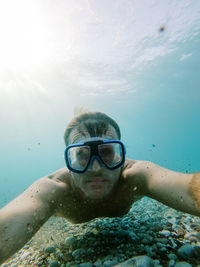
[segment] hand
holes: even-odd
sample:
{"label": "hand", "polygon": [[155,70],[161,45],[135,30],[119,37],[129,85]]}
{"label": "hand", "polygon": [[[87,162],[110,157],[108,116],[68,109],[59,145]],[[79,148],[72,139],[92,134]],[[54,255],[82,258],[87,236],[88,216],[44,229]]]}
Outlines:
{"label": "hand", "polygon": [[133,190],[134,191],[141,195],[145,195],[146,193],[147,188],[146,185],[146,168],[144,164],[144,162],[127,159],[126,160],[124,166],[123,166],[121,175],[122,179],[126,179]]}

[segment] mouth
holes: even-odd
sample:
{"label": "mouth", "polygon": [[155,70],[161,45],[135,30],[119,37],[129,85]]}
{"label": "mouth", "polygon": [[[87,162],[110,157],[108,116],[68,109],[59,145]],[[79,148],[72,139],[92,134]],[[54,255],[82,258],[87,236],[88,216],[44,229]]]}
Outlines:
{"label": "mouth", "polygon": [[86,184],[87,184],[94,189],[98,189],[104,187],[107,182],[107,180],[103,179],[101,178],[103,177],[95,177],[91,179],[86,182]]}

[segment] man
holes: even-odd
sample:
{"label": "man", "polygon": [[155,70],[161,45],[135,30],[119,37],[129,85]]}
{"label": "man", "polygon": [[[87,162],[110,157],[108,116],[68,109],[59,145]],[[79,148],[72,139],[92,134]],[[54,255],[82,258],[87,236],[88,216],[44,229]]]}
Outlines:
{"label": "man", "polygon": [[42,178],[37,181],[24,192],[0,210],[0,263],[2,263],[23,246],[39,229],[52,215],[57,216],[61,216],[73,223],[80,223],[88,221],[94,218],[104,216],[110,217],[121,216],[128,212],[134,202],[143,196],[147,196],[155,199],[175,209],[195,215],[200,216],[200,173],[186,174],[175,172],[161,167],[151,162],[131,160],[125,159],[125,149],[123,144],[120,140],[120,129],[116,122],[105,114],[98,112],[87,112],[76,117],[71,121],[66,130],[64,136],[65,142],[67,147],[65,151],[65,159],[68,168],[61,169],[52,174]]}

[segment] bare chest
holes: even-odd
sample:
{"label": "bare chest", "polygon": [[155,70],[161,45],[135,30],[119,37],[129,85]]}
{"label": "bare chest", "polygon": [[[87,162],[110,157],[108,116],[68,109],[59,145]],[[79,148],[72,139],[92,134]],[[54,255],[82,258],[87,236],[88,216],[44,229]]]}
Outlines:
{"label": "bare chest", "polygon": [[83,223],[98,217],[120,217],[127,213],[131,207],[134,202],[140,198],[141,196],[135,195],[133,191],[125,186],[124,186],[117,190],[106,200],[102,200],[101,202],[94,204],[96,203],[89,202],[85,200],[77,198],[76,196],[72,195],[66,199],[63,203],[61,207],[60,206],[57,214],[65,218],[72,223]]}

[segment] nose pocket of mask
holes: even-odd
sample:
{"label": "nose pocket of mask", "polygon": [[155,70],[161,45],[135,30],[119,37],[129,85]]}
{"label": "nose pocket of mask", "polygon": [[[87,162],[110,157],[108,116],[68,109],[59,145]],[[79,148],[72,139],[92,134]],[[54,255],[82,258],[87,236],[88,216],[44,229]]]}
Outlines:
{"label": "nose pocket of mask", "polygon": [[89,165],[90,166],[92,167],[94,162],[94,160],[98,160],[97,161],[100,165],[101,166],[102,166],[102,162],[99,157],[100,156],[95,155],[94,154],[91,158]]}

